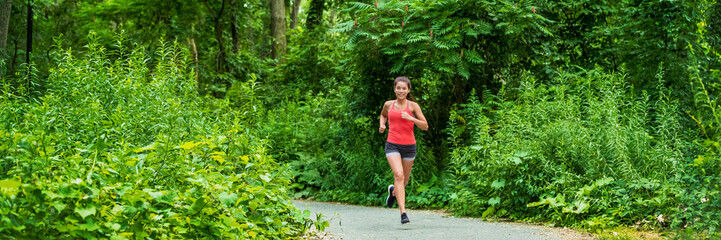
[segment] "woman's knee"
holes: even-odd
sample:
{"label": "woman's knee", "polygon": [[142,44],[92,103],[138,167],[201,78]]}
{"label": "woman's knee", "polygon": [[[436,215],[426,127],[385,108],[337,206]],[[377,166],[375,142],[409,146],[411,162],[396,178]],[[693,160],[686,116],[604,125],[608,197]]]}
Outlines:
{"label": "woman's knee", "polygon": [[394,171],[393,174],[395,180],[398,181],[403,181],[405,180],[406,182],[408,181],[404,179],[404,177],[405,177],[403,171]]}

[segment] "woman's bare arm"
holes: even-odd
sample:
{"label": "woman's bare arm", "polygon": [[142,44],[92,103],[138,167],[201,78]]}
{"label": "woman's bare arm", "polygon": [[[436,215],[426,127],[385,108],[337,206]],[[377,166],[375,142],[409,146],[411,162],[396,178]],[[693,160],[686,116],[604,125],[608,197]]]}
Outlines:
{"label": "woman's bare arm", "polygon": [[428,124],[426,119],[422,112],[421,108],[420,107],[417,103],[413,102],[411,102],[411,111],[415,117],[411,116],[405,112],[401,113],[403,118],[411,121],[422,130],[428,130]]}
{"label": "woman's bare arm", "polygon": [[386,124],[388,117],[388,113],[389,107],[388,109],[389,103],[389,101],[385,102],[383,107],[379,118],[380,122],[379,132],[382,133],[384,133],[386,128]]}

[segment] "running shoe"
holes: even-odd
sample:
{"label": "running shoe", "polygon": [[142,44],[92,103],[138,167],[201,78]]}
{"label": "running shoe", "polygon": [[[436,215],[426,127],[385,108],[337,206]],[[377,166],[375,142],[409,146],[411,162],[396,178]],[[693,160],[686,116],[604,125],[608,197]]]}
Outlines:
{"label": "running shoe", "polygon": [[394,187],[393,185],[389,185],[388,188],[388,196],[386,200],[386,205],[388,208],[392,208],[394,203],[397,197],[393,196]]}
{"label": "running shoe", "polygon": [[409,223],[410,221],[406,213],[405,212],[401,214],[401,223],[404,224]]}

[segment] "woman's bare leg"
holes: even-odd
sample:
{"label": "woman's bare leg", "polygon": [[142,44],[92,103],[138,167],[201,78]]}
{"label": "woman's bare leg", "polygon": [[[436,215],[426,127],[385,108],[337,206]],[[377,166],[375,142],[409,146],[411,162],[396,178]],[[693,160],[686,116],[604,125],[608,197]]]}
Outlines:
{"label": "woman's bare leg", "polygon": [[404,186],[408,185],[409,180],[413,164],[414,161],[402,161],[402,164],[404,176]]}
{"label": "woman's bare leg", "polygon": [[400,155],[387,156],[388,162],[392,170],[394,178],[394,190],[393,192],[396,199],[401,213],[405,212],[405,185],[408,180],[405,180],[404,165]]}
{"label": "woman's bare leg", "polygon": [[399,205],[400,207],[402,201],[403,207],[401,210],[401,213],[405,212],[405,196],[406,198],[405,190],[405,186],[407,186],[409,181],[410,176],[413,163],[413,161],[403,161],[402,159],[403,176],[404,174],[403,185],[403,200],[398,199]]}

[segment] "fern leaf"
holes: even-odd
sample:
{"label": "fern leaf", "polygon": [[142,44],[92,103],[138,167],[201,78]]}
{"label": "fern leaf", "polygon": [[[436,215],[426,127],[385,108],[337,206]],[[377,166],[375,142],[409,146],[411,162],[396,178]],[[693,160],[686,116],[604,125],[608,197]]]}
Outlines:
{"label": "fern leaf", "polygon": [[359,10],[363,10],[370,9],[374,7],[373,5],[360,2],[350,2],[349,5],[351,5],[350,10],[351,8],[351,10],[355,8]]}
{"label": "fern leaf", "polygon": [[391,69],[390,72],[393,73],[398,73],[401,69],[403,66],[404,65],[402,61],[398,61],[398,63],[397,61]]}
{"label": "fern leaf", "polygon": [[461,62],[460,61],[457,65],[458,74],[467,79],[471,78],[470,77],[470,74],[468,68],[465,63]]}
{"label": "fern leaf", "polygon": [[337,27],[329,30],[333,33],[343,33],[350,32],[355,24],[354,21],[350,21],[346,22],[340,23],[335,26]]}
{"label": "fern leaf", "polygon": [[466,59],[472,63],[475,64],[480,64],[485,63],[485,61],[476,51],[472,50],[466,50],[465,55],[465,59]]}

